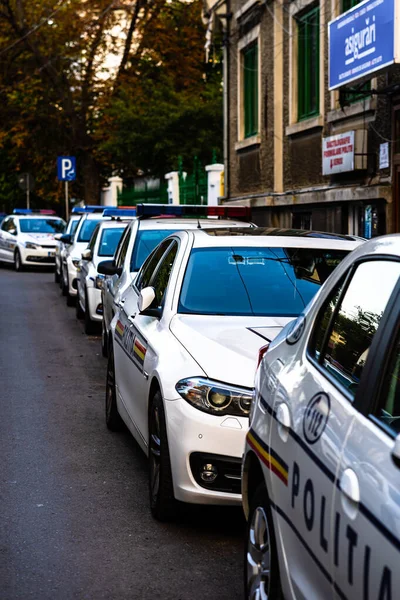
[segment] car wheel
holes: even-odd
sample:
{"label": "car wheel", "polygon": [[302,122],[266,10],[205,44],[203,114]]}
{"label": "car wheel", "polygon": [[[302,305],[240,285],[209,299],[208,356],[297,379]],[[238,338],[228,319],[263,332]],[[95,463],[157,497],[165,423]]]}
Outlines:
{"label": "car wheel", "polygon": [[163,403],[160,391],[157,391],[153,398],[150,406],[149,419],[149,484],[150,506],[153,517],[160,521],[166,521],[170,520],[175,516],[177,504],[174,496],[172,475]]}
{"label": "car wheel", "polygon": [[98,332],[97,323],[92,321],[91,316],[90,318],[89,304],[88,300],[87,291],[85,291],[85,301],[84,322],[84,329],[86,334],[89,335],[93,335],[97,333]]}
{"label": "car wheel", "polygon": [[60,281],[60,275],[57,271],[57,267],[55,265],[54,274],[54,279],[55,283],[59,283]]}
{"label": "car wheel", "polygon": [[15,271],[19,272],[23,270],[23,267],[20,252],[18,249],[15,251],[14,258],[14,267]]}
{"label": "car wheel", "polygon": [[66,288],[65,286],[63,269],[61,266],[60,271],[60,287],[62,295],[65,296],[66,294]]}
{"label": "car wheel", "polygon": [[105,326],[104,317],[102,320],[102,331],[101,344],[103,358],[108,356],[108,350],[107,352],[108,346],[108,337]]}
{"label": "car wheel", "polygon": [[245,563],[244,568],[245,596],[246,600],[254,600],[260,598],[268,598],[268,600],[282,600],[283,596],[280,581],[276,545],[269,499],[265,483],[261,483],[250,502],[250,507],[245,548]]}
{"label": "car wheel", "polygon": [[106,422],[107,427],[112,431],[120,431],[123,427],[123,421],[119,414],[116,401],[115,372],[113,351],[110,350],[107,367],[106,390],[105,408]]}
{"label": "car wheel", "polygon": [[84,315],[84,312],[81,307],[79,300],[79,293],[76,299],[76,306],[75,304],[76,310],[76,318],[79,320],[83,319]]}
{"label": "car wheel", "polygon": [[70,307],[74,306],[75,301],[75,297],[71,296],[69,292],[69,279],[68,272],[67,270],[66,278],[67,280],[65,293],[66,297],[66,303],[68,307]]}

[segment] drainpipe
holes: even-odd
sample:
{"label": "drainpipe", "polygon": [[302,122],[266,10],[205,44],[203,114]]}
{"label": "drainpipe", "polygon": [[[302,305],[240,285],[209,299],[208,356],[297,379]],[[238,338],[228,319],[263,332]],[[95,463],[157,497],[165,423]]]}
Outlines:
{"label": "drainpipe", "polygon": [[223,60],[223,115],[224,137],[223,141],[224,163],[224,194],[225,198],[229,198],[230,194],[229,160],[230,156],[230,115],[229,96],[230,74],[230,39],[231,29],[230,25],[231,11],[231,0],[226,0],[226,24],[224,41]]}

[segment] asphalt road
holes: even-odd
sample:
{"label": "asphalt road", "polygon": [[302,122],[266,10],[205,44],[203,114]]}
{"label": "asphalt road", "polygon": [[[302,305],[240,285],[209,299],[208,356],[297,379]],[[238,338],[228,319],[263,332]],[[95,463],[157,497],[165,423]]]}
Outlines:
{"label": "asphalt road", "polygon": [[102,358],[99,337],[85,337],[82,324],[75,319],[75,309],[67,308],[50,272],[15,273],[11,268],[0,267],[0,600],[33,599],[43,600],[92,599],[234,600],[242,597],[242,547],[244,524],[241,509],[186,507],[176,523],[160,524],[152,519],[148,508],[146,459],[128,433],[112,434],[106,428],[103,417],[106,361]]}

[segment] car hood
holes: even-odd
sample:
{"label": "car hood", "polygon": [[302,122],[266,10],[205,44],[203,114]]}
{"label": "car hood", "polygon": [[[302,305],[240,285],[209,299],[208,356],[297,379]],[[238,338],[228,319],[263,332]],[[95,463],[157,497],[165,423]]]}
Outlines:
{"label": "car hood", "polygon": [[50,233],[29,233],[24,234],[20,234],[19,240],[23,242],[29,242],[39,244],[50,244],[55,246],[56,242],[54,238],[54,234]]}
{"label": "car hood", "polygon": [[[249,388],[253,387],[259,349],[275,338],[281,330],[294,317],[232,317],[177,314],[173,318],[169,327],[174,335],[193,357],[209,378]],[[189,376],[196,376],[192,372]]]}

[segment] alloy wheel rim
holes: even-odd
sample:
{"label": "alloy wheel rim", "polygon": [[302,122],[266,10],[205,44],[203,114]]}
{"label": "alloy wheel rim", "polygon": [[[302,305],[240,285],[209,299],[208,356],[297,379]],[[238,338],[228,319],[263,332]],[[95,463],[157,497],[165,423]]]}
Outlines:
{"label": "alloy wheel rim", "polygon": [[246,560],[247,573],[248,595],[249,600],[268,600],[270,593],[270,569],[271,565],[270,536],[266,514],[264,509],[260,506],[254,511],[249,530]]}
{"label": "alloy wheel rim", "polygon": [[151,414],[150,439],[150,484],[151,494],[153,502],[156,502],[159,490],[160,478],[160,464],[161,452],[160,429],[160,422],[159,411],[157,407],[153,407]]}

